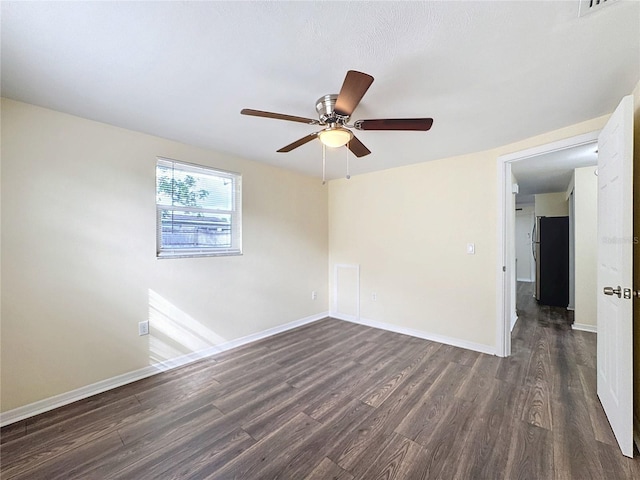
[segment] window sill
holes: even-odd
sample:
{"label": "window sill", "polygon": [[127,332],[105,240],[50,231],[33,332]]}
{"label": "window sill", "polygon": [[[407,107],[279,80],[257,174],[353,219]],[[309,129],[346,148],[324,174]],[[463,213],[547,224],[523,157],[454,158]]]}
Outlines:
{"label": "window sill", "polygon": [[187,258],[211,257],[234,256],[241,256],[243,255],[242,251],[226,251],[222,252],[188,252],[170,253],[164,252],[156,254],[156,258],[160,260],[164,259]]}

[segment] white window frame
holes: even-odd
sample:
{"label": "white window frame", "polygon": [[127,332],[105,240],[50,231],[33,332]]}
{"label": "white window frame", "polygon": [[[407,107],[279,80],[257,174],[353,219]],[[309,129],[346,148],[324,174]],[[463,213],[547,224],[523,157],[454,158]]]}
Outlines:
{"label": "white window frame", "polygon": [[[242,255],[242,175],[238,173],[219,169],[175,160],[163,157],[157,157],[156,166],[156,255],[158,259],[171,258],[183,258]],[[234,185],[231,202],[232,206],[230,210],[198,207],[191,207],[179,205],[169,206],[158,203],[157,189],[158,179],[157,166],[166,166],[182,171],[228,178]],[[200,212],[205,213],[231,215],[231,245],[223,247],[215,246],[210,247],[174,248],[162,246],[162,210],[173,210],[181,212]]]}

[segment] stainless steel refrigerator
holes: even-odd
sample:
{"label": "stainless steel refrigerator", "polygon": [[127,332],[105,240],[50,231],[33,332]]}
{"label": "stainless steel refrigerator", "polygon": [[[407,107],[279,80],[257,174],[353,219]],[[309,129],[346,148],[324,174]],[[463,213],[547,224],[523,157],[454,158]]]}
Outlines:
{"label": "stainless steel refrigerator", "polygon": [[536,217],[536,223],[534,227],[533,236],[534,257],[536,266],[535,291],[535,296],[539,304],[563,307],[567,307],[569,300],[569,217]]}

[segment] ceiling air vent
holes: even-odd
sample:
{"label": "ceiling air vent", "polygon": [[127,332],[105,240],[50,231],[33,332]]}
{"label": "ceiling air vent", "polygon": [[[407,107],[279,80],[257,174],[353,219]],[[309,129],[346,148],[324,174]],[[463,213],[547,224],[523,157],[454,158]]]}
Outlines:
{"label": "ceiling air vent", "polygon": [[607,5],[614,3],[617,0],[579,0],[579,17],[583,16],[595,11],[599,11],[600,10]]}

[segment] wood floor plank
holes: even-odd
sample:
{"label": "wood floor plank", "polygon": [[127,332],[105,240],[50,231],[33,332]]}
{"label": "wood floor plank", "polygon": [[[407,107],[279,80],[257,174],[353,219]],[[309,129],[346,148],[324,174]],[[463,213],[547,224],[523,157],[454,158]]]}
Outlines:
{"label": "wood floor plank", "polygon": [[[76,418],[67,420],[58,426],[54,424],[47,428],[5,444],[2,450],[2,473],[8,476],[32,469],[41,464],[46,462],[55,457],[66,453],[81,445],[94,441],[111,432],[127,422],[132,415],[140,414],[143,410],[135,398],[128,397],[112,405],[100,408],[102,416],[95,412],[86,414]],[[85,418],[93,415],[94,419]]]}
{"label": "wood floor plank", "polygon": [[297,445],[290,447],[288,462],[283,466],[275,464],[270,466],[262,471],[263,478],[283,478],[300,479],[310,474],[319,456],[324,456],[333,444],[356,429],[363,419],[373,408],[356,399],[351,399],[344,397],[342,402],[338,403],[331,413],[321,418],[324,423],[318,429],[302,442]]}
{"label": "wood floor plank", "polygon": [[[48,429],[51,427],[58,427],[68,420],[72,420],[87,415],[97,412],[101,412],[104,408],[123,401],[132,401],[135,399],[134,394],[131,390],[127,391],[123,388],[119,388],[111,391],[104,392],[59,408],[52,411],[29,418],[25,420],[26,428],[26,432],[30,435],[37,435],[39,431]],[[140,386],[148,383],[141,381]]]}
{"label": "wood floor plank", "polygon": [[426,462],[427,457],[422,447],[416,443],[398,434],[393,433],[390,437],[389,441],[371,465],[362,476],[362,478],[377,480],[399,480],[411,478],[420,478],[415,474],[420,471],[423,463]]}
{"label": "wood floor plank", "polygon": [[158,437],[165,435],[174,438],[178,438],[182,435],[187,435],[190,431],[185,431],[183,425],[188,424],[193,420],[202,421],[202,417],[206,417],[207,421],[215,420],[223,416],[222,412],[204,398],[185,404],[178,404],[174,408],[155,412],[155,414],[130,423],[118,429],[118,433],[123,444],[129,445],[146,436],[151,435]]}
{"label": "wood floor plank", "polygon": [[554,418],[553,440],[554,450],[554,469],[555,477],[561,479],[588,478],[606,478],[601,464],[598,459],[597,444],[592,428],[585,399],[577,392],[566,390],[561,401],[552,399],[552,414]]}
{"label": "wood floor plank", "polygon": [[[254,391],[251,392],[251,397],[242,402],[238,402],[231,410],[223,411],[225,415],[238,421],[250,421],[262,415],[286,401],[293,395],[296,390],[292,387],[285,383],[279,383],[270,389],[258,392]],[[215,399],[213,403],[215,406]]]}
{"label": "wood floor plank", "polygon": [[[207,432],[194,437],[190,441],[182,443],[174,442],[171,449],[161,449],[125,469],[107,474],[107,478],[134,479],[185,478],[205,478],[208,474],[225,465],[229,459],[241,454],[256,443],[247,433],[237,428],[220,436],[215,431]],[[176,462],[175,458],[180,458],[181,462]]]}
{"label": "wood floor plank", "polygon": [[319,429],[321,425],[301,411],[284,424],[270,433],[264,440],[257,443],[229,461],[222,467],[211,474],[208,478],[224,480],[235,479],[263,478],[262,471],[268,468],[284,467],[289,461],[293,453],[291,446],[303,441]]}
{"label": "wood floor plank", "polygon": [[381,429],[372,429],[368,431],[363,431],[361,426],[357,431],[348,436],[355,440],[346,443],[345,448],[332,448],[331,453],[327,456],[342,468],[350,473],[357,479],[365,479],[364,475],[370,467],[384,451],[393,438],[393,432],[386,432]]}
{"label": "wood floor plank", "polygon": [[304,478],[304,480],[353,480],[353,476],[341,468],[329,459],[326,456],[311,473]]}
{"label": "wood floor plank", "polygon": [[404,419],[408,411],[412,410],[422,397],[424,392],[441,373],[441,364],[433,363],[428,371],[416,372],[408,378],[403,388],[397,390],[378,407],[368,415],[353,433],[344,437],[331,448],[327,456],[343,468],[358,476],[354,473],[359,470],[366,470],[369,466],[370,457],[377,447],[383,449],[391,435],[398,426]]}
{"label": "wood floor plank", "polygon": [[159,407],[171,408],[178,403],[188,403],[193,397],[204,396],[211,398],[220,388],[220,383],[214,380],[207,375],[202,378],[197,378],[191,383],[182,382],[178,384],[163,384],[136,394],[135,397],[141,406],[148,409]]}
{"label": "wood floor plank", "polygon": [[469,372],[469,367],[462,366],[456,363],[447,362],[444,366],[433,372],[434,377],[430,386],[422,390],[419,400],[413,407],[404,412],[403,416],[395,431],[414,441],[419,437],[429,435],[432,430],[448,414],[448,410],[456,398],[455,396],[462,383],[465,374]]}
{"label": "wood floor plank", "polygon": [[0,436],[0,450],[2,444],[10,441],[15,440],[26,435],[27,433],[27,420],[22,420],[2,428]]}
{"label": "wood floor plank", "polygon": [[598,459],[607,478],[616,479],[636,479],[640,478],[640,471],[638,459],[633,460],[622,456],[617,445],[611,445],[599,443],[597,445]]}
{"label": "wood floor plank", "polygon": [[597,397],[597,373],[596,368],[589,367],[581,365],[578,365],[579,376],[583,392],[587,398],[593,398]]}
{"label": "wood floor plank", "polygon": [[98,456],[85,466],[69,471],[77,478],[135,478],[132,472],[140,472],[150,470],[155,465],[170,459],[173,464],[180,462],[185,454],[193,453],[193,446],[208,445],[212,442],[224,442],[232,433],[238,430],[237,423],[234,419],[219,415],[203,407],[191,415],[179,419],[166,425],[162,428],[148,433],[142,436],[131,435],[128,444],[124,445],[114,452],[107,452]]}
{"label": "wood floor plank", "polygon": [[480,354],[476,362],[473,367],[474,372],[480,375],[487,377],[496,378],[497,373],[501,363],[503,359],[494,355]]}
{"label": "wood floor plank", "polygon": [[318,365],[307,365],[305,369],[287,377],[286,382],[293,387],[297,389],[303,389],[317,382],[321,382],[324,379],[336,369],[346,368],[346,369],[355,373],[363,370],[360,365],[349,359],[335,359],[322,364],[327,368],[318,368]]}
{"label": "wood floor plank", "polygon": [[348,382],[351,377],[351,373],[359,367],[346,364],[326,375],[322,380],[304,388],[296,389],[285,399],[277,405],[258,416],[247,420],[242,423],[242,428],[250,434],[253,438],[258,440],[266,436],[272,431],[296,416],[299,412],[303,412],[307,405],[312,402],[320,395],[328,389],[337,384]]}
{"label": "wood floor plank", "polygon": [[474,404],[453,397],[445,411],[434,426],[432,431],[423,430],[417,435],[415,442],[423,446],[427,456],[427,460],[420,474],[425,478],[453,478],[458,467],[459,459],[457,455],[451,455],[451,452],[456,451],[457,447],[463,443],[468,434],[475,409]]}
{"label": "wood floor plank", "polygon": [[223,412],[230,412],[242,405],[248,398],[253,398],[261,392],[270,391],[280,385],[283,386],[285,385],[281,375],[267,375],[261,377],[254,382],[247,383],[237,388],[230,389],[224,393],[218,393],[210,401]]}
{"label": "wood floor plank", "polygon": [[96,457],[105,453],[112,454],[122,447],[122,442],[117,432],[111,432],[99,438],[94,441],[79,445],[78,447],[70,450],[64,457],[64,461],[59,461],[54,457],[47,461],[36,464],[30,469],[18,472],[14,472],[2,470],[1,478],[40,480],[63,480],[75,478],[83,478],[75,476],[72,470],[81,468],[94,460]]}
{"label": "wood floor plank", "polygon": [[549,342],[549,332],[545,329],[541,328],[537,330],[537,334],[531,349],[531,355],[525,377],[525,382],[528,386],[528,394],[521,419],[533,425],[552,430],[552,422],[550,401],[552,392],[551,377],[551,358]]}
{"label": "wood floor plank", "polygon": [[[490,381],[484,386],[484,395],[479,395],[472,399],[470,404],[475,411],[468,426],[468,432],[464,437],[461,445],[458,465],[455,478],[508,478],[505,474],[507,463],[510,433],[513,428],[513,422],[518,420],[519,403],[523,396],[517,396],[518,386],[513,386],[497,379],[486,379]],[[460,399],[460,391],[456,396]]]}
{"label": "wood floor plank", "polygon": [[141,479],[176,478],[353,480],[388,479],[590,479],[623,480],[640,478],[640,459],[623,458],[596,395],[596,334],[571,330],[572,314],[566,310],[538,305],[531,295],[532,285],[518,283],[518,319],[512,333],[512,357],[501,358],[339,320],[327,318],[104,393],[0,429],[0,479]]}
{"label": "wood floor plank", "polygon": [[594,395],[586,399],[585,400],[591,425],[594,435],[595,441],[617,447],[617,443],[615,436],[607,419],[601,404],[596,395]]}
{"label": "wood floor plank", "polygon": [[370,387],[359,397],[362,401],[374,407],[380,406],[394,391],[402,386],[412,372],[425,367],[431,360],[431,352],[437,349],[435,344],[423,345],[406,361],[398,364],[395,372],[391,372],[377,384]]}
{"label": "wood floor plank", "polygon": [[546,429],[541,428],[529,423],[513,419],[515,434],[511,436],[512,440],[509,445],[505,445],[508,450],[508,461],[504,478],[537,480],[539,479],[554,478],[554,465],[552,433]]}

